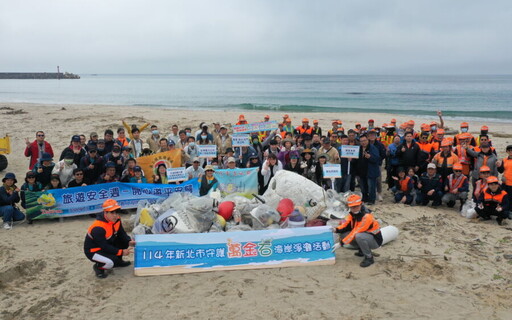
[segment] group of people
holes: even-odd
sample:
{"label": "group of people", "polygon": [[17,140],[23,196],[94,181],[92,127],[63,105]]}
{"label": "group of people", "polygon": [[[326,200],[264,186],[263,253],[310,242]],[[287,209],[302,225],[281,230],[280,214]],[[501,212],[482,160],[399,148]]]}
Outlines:
{"label": "group of people", "polygon": [[[123,122],[123,126],[118,128],[116,137],[111,129],[105,130],[101,139],[96,131],[89,134],[89,140],[83,135],[73,135],[68,145],[54,162],[55,154],[43,131],[36,132],[35,140],[26,139],[25,156],[29,158],[29,170],[19,191],[35,191],[82,186],[116,181],[138,183],[146,183],[147,179],[137,161],[137,157],[177,149],[181,150],[182,166],[186,167],[188,178],[200,178],[201,195],[208,193],[217,182],[214,176],[214,170],[258,167],[259,194],[264,193],[274,175],[280,170],[288,170],[304,176],[326,189],[334,187],[337,192],[354,191],[358,186],[362,194],[362,201],[369,205],[382,200],[383,184],[394,193],[394,200],[401,203],[438,206],[443,203],[452,208],[459,200],[461,207],[470,196],[477,205],[476,211],[484,220],[495,214],[499,223],[509,216],[512,191],[512,146],[506,147],[507,157],[500,159],[492,145],[488,127],[484,126],[476,137],[469,133],[469,123],[463,122],[460,126],[460,132],[451,137],[446,135],[442,115],[439,111],[439,121],[421,125],[418,131],[413,120],[398,125],[395,118],[379,127],[371,118],[364,127],[360,122],[346,131],[341,120],[333,120],[330,130],[320,128],[317,120],[302,119],[301,125],[293,126],[291,118],[285,114],[275,130],[251,133],[249,146],[233,147],[230,126],[213,123],[213,127],[203,122],[194,130],[173,125],[168,135],[162,134],[157,125],[146,123],[139,127]],[[323,177],[324,164],[340,164],[342,176],[334,181]],[[217,157],[206,159],[198,157],[198,145],[216,145]],[[165,165],[161,164],[155,170],[152,181],[156,183],[168,183]],[[0,192],[0,210],[14,201],[3,195],[9,190],[15,193],[18,188],[8,187],[5,183]],[[342,145],[359,146],[359,158],[343,158]],[[9,227],[16,214],[4,214],[4,228]],[[236,125],[247,124],[244,115],[240,115]],[[145,140],[140,135],[145,129],[150,130]],[[261,121],[265,122],[271,120],[267,114]],[[20,193],[21,207],[26,206]],[[382,179],[382,170],[387,173],[386,179]]]}

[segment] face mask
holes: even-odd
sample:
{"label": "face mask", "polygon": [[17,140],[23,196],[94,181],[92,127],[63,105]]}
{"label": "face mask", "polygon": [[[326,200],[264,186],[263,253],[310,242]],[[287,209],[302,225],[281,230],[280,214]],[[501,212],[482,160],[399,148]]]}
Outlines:
{"label": "face mask", "polygon": [[152,130],[152,134],[154,135],[158,135],[159,134],[159,130]]}
{"label": "face mask", "polygon": [[208,139],[207,138],[207,136],[205,135],[201,135],[201,139],[204,140]]}
{"label": "face mask", "polygon": [[103,148],[97,148],[98,151],[103,151],[105,149]]}
{"label": "face mask", "polygon": [[188,137],[192,135],[191,134],[190,132],[186,132],[186,136]]}
{"label": "face mask", "polygon": [[370,130],[374,128],[374,126],[373,125],[369,125],[368,128]]}
{"label": "face mask", "polygon": [[66,159],[64,160],[65,164],[69,165],[73,164],[74,160],[72,159]]}
{"label": "face mask", "polygon": [[437,127],[435,126],[431,126],[431,130],[434,131],[436,131]]}
{"label": "face mask", "polygon": [[191,142],[190,144],[189,142],[189,147],[192,148],[196,147],[195,146],[195,143]]}
{"label": "face mask", "polygon": [[466,133],[468,130],[468,128],[461,128],[461,132]]}

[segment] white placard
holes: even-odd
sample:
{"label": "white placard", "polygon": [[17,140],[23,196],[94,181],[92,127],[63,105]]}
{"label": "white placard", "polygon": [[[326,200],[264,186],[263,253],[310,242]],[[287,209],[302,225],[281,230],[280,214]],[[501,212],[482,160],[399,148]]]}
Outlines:
{"label": "white placard", "polygon": [[323,167],[323,178],[325,179],[336,178],[340,178],[341,176],[341,168],[340,164],[324,164]]}
{"label": "white placard", "polygon": [[213,158],[217,156],[217,146],[215,145],[197,145],[198,153],[198,157],[201,158]]}
{"label": "white placard", "polygon": [[263,122],[253,123],[241,125],[236,125],[232,127],[233,132],[236,133],[248,133],[264,131],[270,131],[275,130],[279,127],[277,121],[270,121],[268,122]]}
{"label": "white placard", "polygon": [[168,182],[183,181],[184,181],[188,180],[188,176],[185,171],[187,169],[184,167],[180,167],[176,168],[168,168],[167,170],[167,174]]}
{"label": "white placard", "polygon": [[360,146],[358,145],[342,145],[341,148],[341,158],[349,158],[358,159],[359,157]]}
{"label": "white placard", "polygon": [[250,146],[250,136],[247,134],[234,134],[236,135],[232,135],[232,146],[235,147]]}

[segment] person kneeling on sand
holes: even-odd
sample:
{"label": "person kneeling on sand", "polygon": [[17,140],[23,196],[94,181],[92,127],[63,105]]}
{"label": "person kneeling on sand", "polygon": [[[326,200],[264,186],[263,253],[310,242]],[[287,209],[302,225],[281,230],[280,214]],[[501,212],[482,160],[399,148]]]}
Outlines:
{"label": "person kneeling on sand", "polygon": [[509,205],[508,196],[506,192],[500,186],[498,178],[494,176],[490,176],[487,180],[488,187],[480,196],[477,201],[477,205],[476,210],[477,214],[484,220],[490,220],[492,216],[497,216],[496,220],[499,225],[501,225],[503,220],[509,218]]}
{"label": "person kneeling on sand", "polygon": [[360,250],[354,254],[357,256],[364,257],[364,259],[360,264],[361,267],[367,267],[374,263],[373,255],[371,250],[379,248],[382,244],[383,240],[379,224],[368,209],[363,206],[361,197],[354,194],[347,197],[347,202],[350,212],[345,221],[335,229],[335,232],[340,234],[341,246],[350,244]]}
{"label": "person kneeling on sand", "polygon": [[124,267],[128,266],[132,263],[128,261],[123,261],[122,257],[131,254],[133,249],[128,246],[134,246],[135,242],[128,236],[123,227],[119,216],[119,212],[121,208],[116,200],[108,199],[102,205],[103,211],[97,215],[96,219],[88,229],[84,244],[84,252],[87,258],[95,263],[93,268],[98,278],[106,278],[108,274],[104,271],[117,267]]}

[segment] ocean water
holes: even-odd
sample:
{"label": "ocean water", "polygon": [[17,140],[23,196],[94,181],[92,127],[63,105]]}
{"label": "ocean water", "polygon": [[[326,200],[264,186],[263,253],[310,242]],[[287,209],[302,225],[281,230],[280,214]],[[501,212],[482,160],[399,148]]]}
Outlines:
{"label": "ocean water", "polygon": [[481,119],[512,122],[512,75],[440,76],[388,76],[288,75],[95,75],[81,74],[81,80],[0,80],[0,102],[20,102],[62,104],[102,104],[165,107],[171,108],[186,107],[195,109],[266,110],[289,112],[369,112],[402,114],[420,117],[435,117],[436,110],[442,110],[446,118]]}

